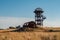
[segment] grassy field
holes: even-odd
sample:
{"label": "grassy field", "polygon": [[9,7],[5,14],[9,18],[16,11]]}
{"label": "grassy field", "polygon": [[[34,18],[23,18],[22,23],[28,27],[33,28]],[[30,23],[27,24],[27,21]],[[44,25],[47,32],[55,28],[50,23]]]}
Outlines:
{"label": "grassy field", "polygon": [[[40,31],[31,31],[31,32],[10,32],[11,30],[0,30],[0,40],[60,40],[60,32],[45,32],[40,30]],[[53,30],[58,30],[59,29],[60,30],[59,28],[52,28]],[[45,30],[46,28],[44,30]],[[37,29],[36,29],[37,30]],[[38,29],[39,30],[39,29]]]}

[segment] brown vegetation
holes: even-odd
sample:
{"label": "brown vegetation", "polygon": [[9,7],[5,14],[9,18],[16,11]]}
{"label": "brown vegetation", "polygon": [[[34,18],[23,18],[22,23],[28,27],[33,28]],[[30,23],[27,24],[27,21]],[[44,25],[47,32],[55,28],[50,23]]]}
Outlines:
{"label": "brown vegetation", "polygon": [[53,29],[54,30],[58,30],[60,28],[55,29],[57,28],[44,28],[40,27],[42,28],[32,29],[35,31],[31,31],[27,32],[28,31],[22,32],[11,32],[9,31],[16,30],[16,29],[3,30],[0,30],[0,40],[60,40],[60,32],[44,32],[44,30]]}

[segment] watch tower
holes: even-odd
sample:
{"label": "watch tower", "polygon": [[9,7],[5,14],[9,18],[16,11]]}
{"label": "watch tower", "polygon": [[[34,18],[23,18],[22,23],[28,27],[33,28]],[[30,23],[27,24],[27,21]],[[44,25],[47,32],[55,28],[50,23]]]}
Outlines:
{"label": "watch tower", "polygon": [[43,20],[47,18],[43,16],[43,12],[45,12],[41,9],[43,8],[36,8],[34,12],[35,14],[35,21],[37,25],[43,26]]}

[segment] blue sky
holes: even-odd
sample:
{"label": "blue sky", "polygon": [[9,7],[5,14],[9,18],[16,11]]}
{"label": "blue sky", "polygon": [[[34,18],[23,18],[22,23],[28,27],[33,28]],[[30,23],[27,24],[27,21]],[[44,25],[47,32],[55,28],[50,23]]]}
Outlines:
{"label": "blue sky", "polygon": [[[0,0],[0,21],[2,19],[4,20],[1,22],[2,24],[0,24],[0,26],[5,24],[4,23],[2,23],[4,21],[4,22],[6,23],[7,21],[5,22],[5,20],[8,20],[8,16],[10,18],[14,17],[14,18],[22,18],[23,19],[23,18],[34,18],[34,14],[33,12],[35,8],[40,7],[44,10],[44,13],[43,14],[48,18],[45,20],[45,23],[47,23],[47,26],[49,24],[49,26],[53,24],[53,25],[57,25],[58,26],[58,24],[57,23],[59,23],[59,26],[60,26],[60,23],[59,20],[60,20],[59,16],[60,17],[60,0]],[[3,19],[3,17],[5,18]],[[13,19],[11,19],[9,21]],[[21,19],[20,21],[22,21]],[[46,22],[46,21],[48,21]],[[32,20],[33,20],[33,19]],[[27,20],[28,21],[28,20]],[[47,23],[48,22],[48,23]],[[10,23],[11,24],[11,23]],[[55,24],[54,24],[55,23]]]}

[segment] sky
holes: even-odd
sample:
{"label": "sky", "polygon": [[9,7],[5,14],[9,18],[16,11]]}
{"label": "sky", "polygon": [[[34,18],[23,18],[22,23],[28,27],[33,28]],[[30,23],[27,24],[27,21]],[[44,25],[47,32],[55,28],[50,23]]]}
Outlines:
{"label": "sky", "polygon": [[7,27],[12,26],[23,25],[24,22],[30,21],[34,20],[35,16],[34,12],[33,11],[37,8],[39,7],[43,9],[44,13],[43,13],[45,17],[46,15],[46,20],[44,22],[44,26],[56,27],[60,27],[60,17],[59,19],[60,15],[60,0],[0,0],[0,28],[9,28]]}

